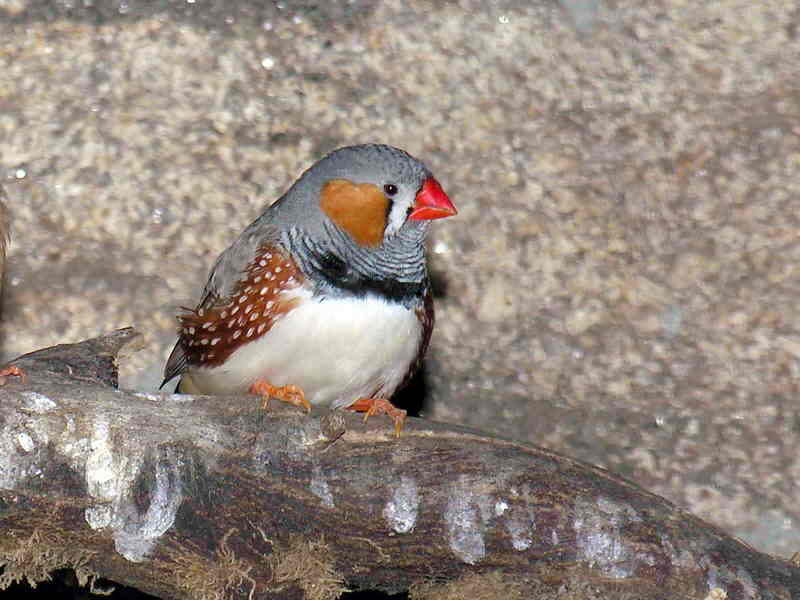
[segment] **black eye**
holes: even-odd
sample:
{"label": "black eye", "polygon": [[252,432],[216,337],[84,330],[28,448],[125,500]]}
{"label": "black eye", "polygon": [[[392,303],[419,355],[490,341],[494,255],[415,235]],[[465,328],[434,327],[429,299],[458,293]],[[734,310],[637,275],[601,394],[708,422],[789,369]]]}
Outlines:
{"label": "black eye", "polygon": [[387,184],[385,185],[384,186],[384,190],[387,196],[393,196],[397,194],[398,190],[397,186],[393,184]]}

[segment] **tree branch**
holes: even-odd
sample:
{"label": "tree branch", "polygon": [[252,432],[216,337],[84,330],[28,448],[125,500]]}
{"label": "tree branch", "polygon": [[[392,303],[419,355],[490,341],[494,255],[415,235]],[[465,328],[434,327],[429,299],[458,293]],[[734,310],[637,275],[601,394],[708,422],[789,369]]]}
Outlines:
{"label": "tree branch", "polygon": [[0,390],[0,551],[0,587],[22,577],[40,581],[52,569],[71,566],[84,583],[99,575],[161,596],[180,598],[335,598],[346,586],[394,591],[411,589],[416,598],[434,597],[447,587],[469,595],[476,585],[497,597],[553,597],[581,587],[607,597],[702,598],[717,588],[732,598],[800,598],[800,570],[789,562],[763,555],[662,499],[609,472],[544,450],[453,426],[410,418],[399,441],[385,419],[373,418],[365,425],[356,414],[314,411],[310,416],[280,405],[266,413],[252,397],[209,397],[138,393],[116,389],[118,353],[137,337],[129,328],[94,340],[37,351],[13,361],[27,376],[9,378]]}

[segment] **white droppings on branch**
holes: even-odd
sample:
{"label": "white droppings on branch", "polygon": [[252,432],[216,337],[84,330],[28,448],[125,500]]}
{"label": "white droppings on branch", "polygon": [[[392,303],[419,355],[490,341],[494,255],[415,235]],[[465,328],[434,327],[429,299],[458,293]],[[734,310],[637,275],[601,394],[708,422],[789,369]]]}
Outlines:
{"label": "white droppings on branch", "polygon": [[143,452],[128,448],[124,451],[115,451],[110,423],[107,415],[98,415],[93,425],[89,454],[86,459],[85,470],[88,493],[97,503],[85,509],[85,520],[94,529],[112,528],[116,550],[130,561],[139,562],[145,559],[157,541],[174,523],[176,513],[183,499],[182,486],[179,469],[179,461],[172,450],[167,448],[164,455],[155,461],[153,484],[148,490],[150,503],[144,513],[140,513],[132,497],[132,487],[145,463]]}
{"label": "white droppings on branch", "polygon": [[475,487],[466,476],[462,475],[454,485],[446,506],[444,516],[449,545],[453,552],[463,561],[468,564],[475,564],[485,556],[484,525],[482,515],[481,505],[488,505],[489,499],[481,496],[474,491]]}
{"label": "white droppings on branch", "polygon": [[57,406],[53,400],[46,396],[38,392],[26,391],[21,394],[25,400],[24,408],[38,414],[44,414],[56,408]]}
{"label": "white droppings on branch", "polygon": [[627,523],[641,521],[641,517],[628,505],[620,504],[606,498],[599,498],[594,503],[586,502],[576,503],[574,525],[578,558],[586,561],[593,567],[614,578],[626,578],[634,575],[635,565],[642,563],[655,564],[654,559],[643,552],[628,548],[622,531]]}
{"label": "white droppings on branch", "polygon": [[383,511],[383,515],[389,525],[395,532],[403,534],[412,531],[416,523],[419,505],[419,494],[416,482],[410,477],[402,475],[399,485],[394,486],[392,494]]}
{"label": "white droppings on branch", "polygon": [[[88,494],[98,502],[109,503],[119,497],[124,490],[124,479],[121,475],[128,457],[124,455],[115,460],[110,434],[110,426],[106,415],[98,415],[93,425],[90,441],[90,454],[86,459],[85,472]],[[109,525],[111,517],[110,507],[104,506],[95,506],[86,510],[86,520],[92,528],[98,529]]]}
{"label": "white droppings on branch", "polygon": [[38,476],[42,473],[37,461],[37,453],[32,453],[34,442],[33,438],[28,434],[20,431],[22,425],[17,419],[9,419],[4,422],[0,422],[0,489],[13,489],[21,481],[32,476]]}
{"label": "white droppings on branch", "polygon": [[67,458],[71,467],[78,472],[83,472],[87,459],[91,454],[92,446],[91,439],[87,437],[81,437],[78,432],[74,417],[66,414],[64,428],[56,439],[56,449]]}
{"label": "white droppings on branch", "polygon": [[[509,535],[514,549],[518,551],[525,551],[532,545],[535,522],[535,511],[531,510],[527,500],[532,496],[530,490],[526,488],[519,490],[513,486],[509,491],[509,501],[500,499],[495,502],[495,515],[498,520],[498,528],[503,520],[505,523],[505,528]],[[522,503],[520,499],[526,499]]]}
{"label": "white droppings on branch", "polygon": [[36,446],[34,441],[29,434],[25,432],[22,432],[17,435],[17,442],[20,447],[23,451],[28,453],[33,451]]}
{"label": "white droppings on branch", "polygon": [[334,508],[334,500],[327,480],[322,473],[319,466],[314,466],[310,486],[311,491],[318,497],[327,508]]}
{"label": "white droppings on branch", "polygon": [[154,485],[150,491],[150,504],[143,515],[138,514],[135,504],[128,498],[117,507],[114,522],[114,538],[117,551],[131,561],[140,562],[146,558],[162,535],[173,526],[177,512],[183,499],[182,486],[177,458],[172,451],[168,449],[164,460],[156,461]]}
{"label": "white droppings on branch", "polygon": [[[508,489],[508,502],[502,499],[497,501],[495,505],[495,513],[498,518],[503,517],[500,522],[504,520],[507,533],[511,539],[512,547],[518,551],[525,551],[532,545],[535,533],[535,511],[530,506],[535,494],[527,484],[520,487],[512,486]],[[554,529],[552,534],[556,535]]]}
{"label": "white droppings on branch", "polygon": [[510,517],[506,524],[507,530],[511,538],[514,549],[520,551],[528,550],[532,542],[531,532],[532,526],[532,522],[526,522],[516,517]]}
{"label": "white droppings on branch", "polygon": [[602,571],[605,575],[616,578],[629,578],[633,573],[628,563],[630,558],[623,541],[617,530],[605,531],[593,531],[594,524],[589,523],[582,518],[575,518],[574,525],[577,535],[577,541],[578,557],[587,561],[589,565]]}

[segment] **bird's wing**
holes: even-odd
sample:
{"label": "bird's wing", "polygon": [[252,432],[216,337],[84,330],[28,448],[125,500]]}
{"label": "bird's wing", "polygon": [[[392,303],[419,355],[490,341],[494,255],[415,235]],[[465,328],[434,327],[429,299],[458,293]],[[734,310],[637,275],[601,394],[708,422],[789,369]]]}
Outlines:
{"label": "bird's wing", "polygon": [[162,385],[194,366],[214,366],[221,363],[239,346],[255,339],[269,329],[276,318],[290,309],[292,303],[278,297],[284,292],[303,284],[304,277],[286,251],[279,244],[276,232],[271,230],[254,232],[252,226],[217,259],[196,309],[185,309],[179,317],[179,337],[165,367]]}

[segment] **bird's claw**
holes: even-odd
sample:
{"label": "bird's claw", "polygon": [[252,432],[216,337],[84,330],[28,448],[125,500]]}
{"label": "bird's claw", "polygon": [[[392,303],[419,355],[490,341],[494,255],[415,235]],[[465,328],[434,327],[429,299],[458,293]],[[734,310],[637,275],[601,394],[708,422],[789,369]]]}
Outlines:
{"label": "bird's claw", "polygon": [[369,417],[378,414],[385,414],[393,420],[395,432],[395,436],[399,438],[401,434],[407,414],[405,410],[396,408],[388,399],[381,397],[376,398],[359,398],[347,408],[357,412],[364,412],[364,422],[366,423]]}
{"label": "bird's claw", "polygon": [[0,370],[0,386],[5,385],[7,377],[12,376],[19,377],[23,382],[25,379],[25,374],[18,366],[11,365]]}
{"label": "bird's claw", "polygon": [[277,387],[263,380],[258,380],[250,387],[250,393],[261,396],[262,400],[262,409],[267,411],[271,398],[275,398],[283,402],[302,408],[306,413],[310,413],[311,406],[303,391],[299,386],[293,385],[288,385]]}

